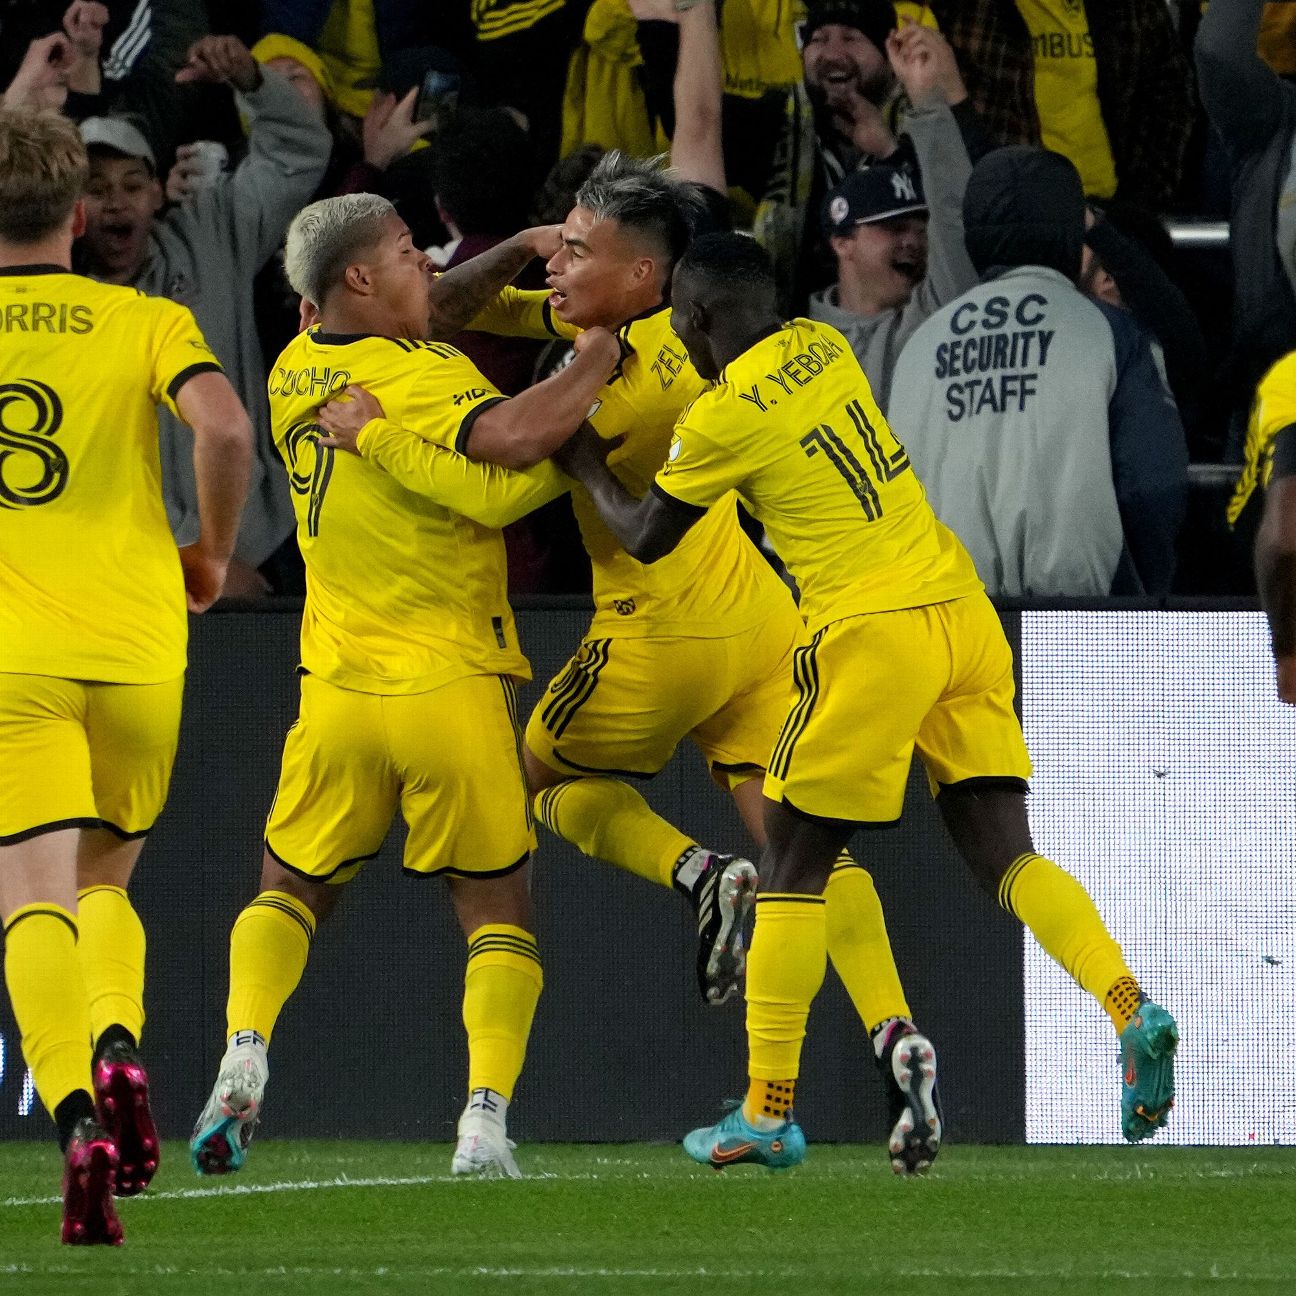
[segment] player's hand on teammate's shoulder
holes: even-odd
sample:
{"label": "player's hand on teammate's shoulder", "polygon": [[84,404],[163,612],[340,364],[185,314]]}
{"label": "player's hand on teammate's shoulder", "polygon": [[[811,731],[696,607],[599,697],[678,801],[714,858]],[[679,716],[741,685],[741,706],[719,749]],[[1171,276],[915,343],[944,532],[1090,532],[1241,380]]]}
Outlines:
{"label": "player's hand on teammate's shoulder", "polygon": [[359,433],[369,421],[385,417],[385,412],[379,400],[360,385],[349,385],[337,396],[319,408],[317,422],[327,435],[319,437],[319,444],[323,447],[343,450],[358,455],[357,444]]}
{"label": "player's hand on teammate's shoulder", "polygon": [[243,92],[253,91],[260,86],[262,79],[260,68],[247,46],[238,37],[211,35],[200,39],[189,48],[185,65],[176,73],[175,80],[179,82],[203,82],[226,83]]}
{"label": "player's hand on teammate's shoulder", "polygon": [[204,613],[224,593],[230,560],[216,556],[200,542],[178,547],[183,574],[188,610],[194,613]]}

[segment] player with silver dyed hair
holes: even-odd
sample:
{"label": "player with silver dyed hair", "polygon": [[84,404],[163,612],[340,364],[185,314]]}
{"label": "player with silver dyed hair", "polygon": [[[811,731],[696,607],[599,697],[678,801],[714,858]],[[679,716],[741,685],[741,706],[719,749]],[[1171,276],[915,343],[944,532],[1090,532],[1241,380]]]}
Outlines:
{"label": "player with silver dyed hair", "polygon": [[[359,193],[317,202],[298,215],[288,233],[287,270],[319,318],[279,355],[268,383],[274,441],[288,472],[308,582],[302,625],[300,721],[289,732],[265,837],[260,888],[231,931],[225,1054],[190,1143],[192,1163],[204,1175],[236,1171],[244,1164],[269,1078],[268,1049],[277,1020],[305,971],[318,924],[329,915],[344,884],[379,851],[398,810],[409,827],[403,858],[407,873],[443,876],[467,943],[462,1010],[468,1045],[467,1096],[451,1173],[519,1178],[506,1123],[543,978],[528,891],[534,830],[519,753],[515,681],[529,676],[507,600],[507,571],[501,527],[567,491],[567,479],[544,459],[575,432],[621,357],[614,337],[592,329],[564,372],[508,399],[460,352],[428,335],[463,327],[482,297],[491,300],[526,261],[553,250],[554,229],[528,230],[439,280],[391,203]],[[320,405],[363,381],[378,412],[403,427],[369,426],[364,437],[324,437]]]}
{"label": "player with silver dyed hair", "polygon": [[326,291],[340,276],[358,251],[376,244],[381,238],[385,218],[396,213],[392,203],[381,196],[369,193],[353,193],[314,202],[303,208],[293,220],[287,232],[284,257],[286,274],[292,289],[310,302],[319,305]]}
{"label": "player with silver dyed hair", "polygon": [[[631,781],[655,777],[685,737],[697,745],[717,782],[730,792],[755,843],[765,845],[763,779],[792,698],[794,661],[799,673],[807,660],[808,634],[788,591],[740,528],[732,492],[703,511],[679,548],[643,563],[625,552],[604,524],[588,492],[577,486],[572,501],[593,566],[595,615],[585,638],[536,706],[527,727],[524,760],[537,818],[585,853],[684,894],[698,926],[697,979],[704,1000],[717,1004],[735,992],[744,969],[743,925],[754,903],[758,872],[748,859],[706,849],[657,815]],[[621,484],[636,498],[647,493],[670,452],[678,418],[708,388],[675,329],[667,291],[673,269],[688,247],[691,222],[704,206],[697,189],[653,160],[641,161],[611,152],[595,167],[561,229],[562,248],[548,260],[548,293],[507,290],[473,327],[515,336],[576,338],[597,325],[617,331],[623,358],[588,415],[597,436],[618,442],[607,461]],[[928,1167],[940,1144],[934,1093],[935,1050],[914,1024],[892,958],[879,899],[870,875],[843,852],[825,889],[827,951],[870,1035],[891,1108],[888,1156],[896,1173],[916,1173]],[[319,419],[331,431],[348,422],[354,437],[379,410],[359,399],[326,406]],[[810,381],[789,356],[786,383]],[[909,1061],[922,1058],[923,1085],[914,1085]]]}

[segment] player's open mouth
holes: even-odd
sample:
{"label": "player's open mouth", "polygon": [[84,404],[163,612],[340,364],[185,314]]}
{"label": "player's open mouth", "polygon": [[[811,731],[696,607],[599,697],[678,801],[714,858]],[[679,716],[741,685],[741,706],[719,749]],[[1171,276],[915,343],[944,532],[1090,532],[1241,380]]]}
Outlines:
{"label": "player's open mouth", "polygon": [[560,309],[565,302],[567,295],[557,288],[552,288],[549,297],[549,304],[552,309]]}
{"label": "player's open mouth", "polygon": [[897,259],[892,262],[892,268],[898,273],[902,275],[914,283],[920,282],[925,274],[925,265],[919,261],[904,259]]}

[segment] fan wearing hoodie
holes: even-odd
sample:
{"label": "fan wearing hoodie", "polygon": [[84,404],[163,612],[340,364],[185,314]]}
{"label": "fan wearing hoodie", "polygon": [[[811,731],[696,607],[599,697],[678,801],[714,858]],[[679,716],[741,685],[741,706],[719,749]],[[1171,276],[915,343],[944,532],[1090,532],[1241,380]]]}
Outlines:
{"label": "fan wearing hoodie", "polygon": [[894,367],[905,344],[917,328],[939,308],[976,284],[978,277],[963,246],[962,200],[972,165],[952,107],[968,99],[951,47],[936,31],[909,24],[888,39],[890,61],[914,108],[905,117],[905,131],[916,153],[918,169],[895,159],[849,174],[826,198],[821,216],[824,233],[838,265],[838,283],[810,297],[808,317],[831,324],[847,337],[880,406],[886,408]]}
{"label": "fan wearing hoodie", "polygon": [[991,594],[1037,596],[1168,592],[1174,572],[1176,539],[1186,506],[1187,452],[1182,421],[1154,360],[1148,336],[1128,313],[1086,296],[1077,288],[1084,253],[1085,201],[1079,173],[1061,154],[1018,145],[990,153],[973,168],[963,206],[966,250],[983,281],[934,315],[913,334],[896,366],[888,415],[924,483],[937,514],[963,540]]}
{"label": "fan wearing hoodie", "polygon": [[[89,118],[80,125],[90,159],[85,232],[76,245],[78,268],[100,282],[132,286],[145,295],[166,297],[191,309],[252,419],[256,437],[252,481],[225,590],[230,595],[262,593],[267,584],[257,570],[294,532],[290,491],[271,442],[265,366],[255,323],[252,286],[254,276],[279,248],[290,220],[312,196],[328,164],[333,141],[320,113],[276,69],[260,66],[241,42],[230,36],[208,36],[193,45],[175,80],[229,85],[249,125],[248,152],[240,164],[165,212],[154,147],[127,117]],[[199,499],[192,467],[192,433],[163,410],[161,414],[163,489],[169,521],[180,544],[197,535]]]}

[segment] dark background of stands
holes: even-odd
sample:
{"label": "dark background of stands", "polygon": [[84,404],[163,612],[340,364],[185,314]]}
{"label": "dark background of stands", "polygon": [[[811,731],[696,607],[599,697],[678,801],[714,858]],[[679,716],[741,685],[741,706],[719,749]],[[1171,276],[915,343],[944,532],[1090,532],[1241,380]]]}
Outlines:
{"label": "dark background of stands", "polygon": [[[519,1141],[671,1139],[715,1115],[718,1101],[743,1091],[745,1054],[741,1002],[707,1008],[695,988],[692,918],[681,898],[581,855],[543,830],[536,860],[537,919],[546,981],[509,1130]],[[186,1138],[208,1093],[223,1046],[228,934],[234,918],[257,888],[264,817],[274,790],[283,735],[295,716],[298,610],[223,613],[193,619],[185,716],[170,803],[145,851],[133,890],[149,939],[145,1045],[163,1135]],[[450,1139],[465,1096],[466,1048],[460,1017],[464,944],[440,882],[403,877],[398,866],[404,830],[398,825],[317,936],[308,972],[276,1030],[263,1136]],[[904,822],[897,830],[859,835],[855,846],[875,872],[913,1009],[940,1046],[947,1122],[964,1142],[1021,1142],[1024,1122],[1022,943],[1018,926],[972,885],[944,836],[920,771],[914,771]],[[817,1139],[877,1141],[884,1131],[884,1104],[868,1040],[832,973],[813,1011],[799,1112]],[[735,814],[690,747],[645,790],[657,808],[705,844],[735,850],[746,843]],[[537,679],[524,693],[524,710],[578,642],[590,614],[582,601],[545,600],[518,611],[519,630]],[[28,1119],[18,1116],[24,1074],[8,1004],[0,1008],[7,1064],[0,1082],[0,1138],[49,1136],[39,1101]],[[1018,617],[1004,617],[1015,645]]]}

